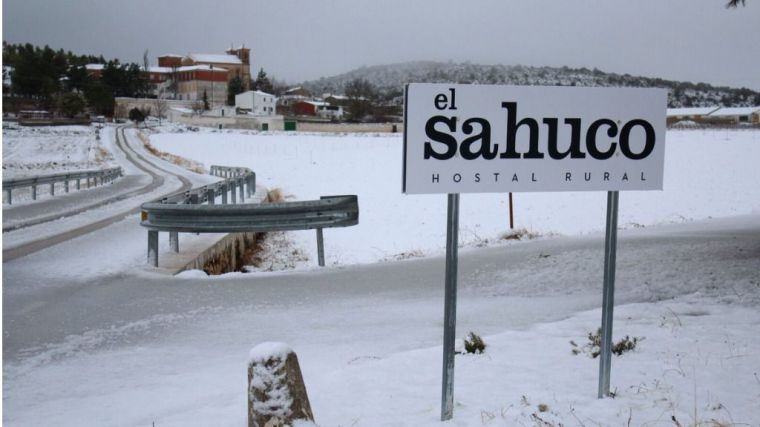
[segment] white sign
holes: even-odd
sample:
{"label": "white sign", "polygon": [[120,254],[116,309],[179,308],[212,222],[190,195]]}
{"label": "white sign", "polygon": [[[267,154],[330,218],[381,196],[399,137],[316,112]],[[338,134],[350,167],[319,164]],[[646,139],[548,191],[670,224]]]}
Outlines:
{"label": "white sign", "polygon": [[404,193],[449,193],[624,190],[661,190],[663,183],[667,91],[663,89],[639,88],[598,88],[432,84],[408,84],[405,96],[405,114],[403,188]]}

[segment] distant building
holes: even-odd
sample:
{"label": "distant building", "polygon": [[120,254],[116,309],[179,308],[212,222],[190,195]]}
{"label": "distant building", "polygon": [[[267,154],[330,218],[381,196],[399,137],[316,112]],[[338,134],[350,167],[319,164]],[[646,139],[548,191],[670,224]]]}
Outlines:
{"label": "distant building", "polygon": [[756,124],[760,123],[760,106],[753,106],[755,107],[721,108],[710,113],[707,117],[712,123],[739,124]]}
{"label": "distant building", "polygon": [[259,91],[247,91],[235,96],[235,107],[242,112],[247,112],[259,116],[272,116],[276,114],[276,103],[277,101],[274,95]]}
{"label": "distant building", "polygon": [[323,101],[299,101],[292,104],[293,114],[305,116],[315,116],[323,118],[336,119],[342,119],[344,114],[342,106],[332,105]]}
{"label": "distant building", "polygon": [[698,122],[704,121],[705,117],[711,113],[719,109],[721,107],[716,106],[712,107],[679,108],[668,108],[666,114],[668,125],[687,120]]}
{"label": "distant building", "polygon": [[205,92],[207,101],[211,104],[216,104],[225,103],[227,98],[228,77],[228,73],[226,69],[207,65],[195,65],[191,66],[185,66],[177,68],[175,74],[177,86],[177,97],[181,100],[188,100],[192,101],[203,100]]}
{"label": "distant building", "polygon": [[88,76],[93,77],[99,78],[102,77],[102,73],[104,68],[105,68],[105,64],[86,64],[85,67],[86,72]]}

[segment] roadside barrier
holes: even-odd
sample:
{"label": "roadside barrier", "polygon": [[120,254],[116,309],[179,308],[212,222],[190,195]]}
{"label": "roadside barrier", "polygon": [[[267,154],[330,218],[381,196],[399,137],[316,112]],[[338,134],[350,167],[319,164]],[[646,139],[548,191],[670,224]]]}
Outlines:
{"label": "roadside barrier", "polygon": [[70,182],[75,181],[77,190],[81,190],[81,181],[85,180],[87,187],[102,185],[109,183],[121,176],[123,172],[121,167],[100,170],[88,170],[36,176],[5,180],[2,181],[3,188],[6,194],[6,202],[12,205],[12,190],[21,188],[32,187],[32,199],[36,201],[38,192],[38,186],[50,184],[50,195],[55,196],[55,185],[60,182],[64,182],[64,190],[67,194],[70,189]]}
{"label": "roadside barrier", "polygon": [[[210,173],[227,178],[218,183],[175,194],[142,205],[141,226],[148,228],[148,264],[158,267],[158,232],[169,232],[170,246],[173,252],[179,252],[178,232],[209,233],[261,232],[317,229],[318,265],[324,266],[323,228],[352,226],[358,224],[359,209],[357,195],[337,196],[322,196],[320,200],[261,204],[255,203],[245,203],[245,197],[251,197],[255,190],[255,174],[247,168],[235,168],[212,165]],[[223,203],[217,205],[214,201],[220,195]],[[235,196],[239,188],[239,199]]]}

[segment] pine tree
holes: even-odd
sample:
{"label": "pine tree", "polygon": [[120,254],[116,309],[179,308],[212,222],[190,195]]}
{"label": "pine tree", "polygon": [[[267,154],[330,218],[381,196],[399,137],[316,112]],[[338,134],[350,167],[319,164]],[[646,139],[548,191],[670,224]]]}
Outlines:
{"label": "pine tree", "polygon": [[227,105],[235,105],[235,95],[242,93],[244,91],[243,82],[238,76],[231,78],[228,84]]}
{"label": "pine tree", "polygon": [[257,90],[268,93],[272,93],[273,89],[272,83],[267,76],[266,72],[261,68],[254,83],[254,89]]}

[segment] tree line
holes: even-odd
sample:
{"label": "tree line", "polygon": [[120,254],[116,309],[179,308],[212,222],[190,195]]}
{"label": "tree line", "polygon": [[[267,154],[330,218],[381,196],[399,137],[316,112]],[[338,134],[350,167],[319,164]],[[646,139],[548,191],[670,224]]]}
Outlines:
{"label": "tree line", "polygon": [[[3,41],[3,65],[11,67],[10,76],[11,80],[10,95],[13,103],[17,105],[33,103],[35,107],[57,112],[71,117],[83,111],[87,106],[95,114],[111,116],[114,112],[115,96],[140,97],[150,94],[150,84],[138,65],[133,63],[122,63],[117,59],[106,60],[102,55],[78,55],[62,49],[55,50],[46,45],[42,48],[29,44],[9,44]],[[85,64],[104,64],[100,78],[92,78],[85,68]]]}

